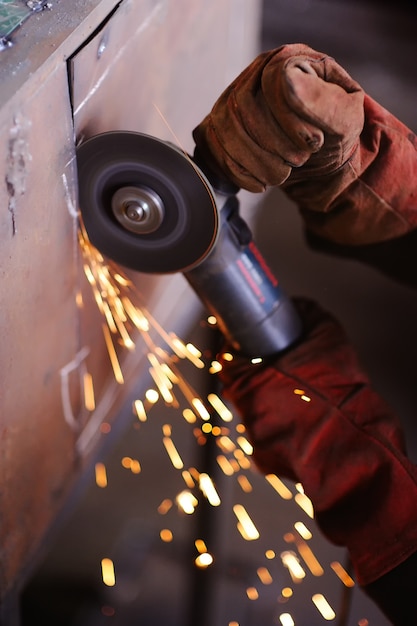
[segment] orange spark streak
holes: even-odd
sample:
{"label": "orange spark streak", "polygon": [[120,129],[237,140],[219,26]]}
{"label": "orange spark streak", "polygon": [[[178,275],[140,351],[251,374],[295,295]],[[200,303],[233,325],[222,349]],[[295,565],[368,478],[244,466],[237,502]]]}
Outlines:
{"label": "orange spark streak", "polygon": [[116,381],[120,384],[124,384],[124,379],[115,349],[107,326],[103,324],[102,327],[103,332],[108,352]]}

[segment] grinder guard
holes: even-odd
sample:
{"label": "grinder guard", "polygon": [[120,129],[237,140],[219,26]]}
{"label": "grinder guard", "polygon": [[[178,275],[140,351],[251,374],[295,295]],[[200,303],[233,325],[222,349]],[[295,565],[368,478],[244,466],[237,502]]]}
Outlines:
{"label": "grinder guard", "polygon": [[299,319],[291,301],[282,291],[255,244],[248,226],[240,216],[236,188],[215,191],[202,169],[176,147],[150,136],[131,132],[111,132],[95,136],[80,145],[77,151],[80,208],[86,230],[91,242],[104,254],[124,266],[146,273],[171,273],[180,271],[217,321],[220,329],[233,348],[250,357],[263,357],[275,354],[287,348],[298,338],[301,328]]}

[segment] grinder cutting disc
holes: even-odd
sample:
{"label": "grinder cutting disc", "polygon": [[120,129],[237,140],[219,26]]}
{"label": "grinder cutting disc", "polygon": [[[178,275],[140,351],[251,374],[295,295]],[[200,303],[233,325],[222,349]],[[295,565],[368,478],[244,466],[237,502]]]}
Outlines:
{"label": "grinder cutting disc", "polygon": [[92,244],[104,254],[123,266],[146,273],[170,273],[187,271],[198,265],[212,249],[218,234],[218,212],[212,190],[206,178],[185,154],[170,144],[145,134],[115,131],[97,135],[83,142],[77,149],[77,154],[80,210],[86,230]]}

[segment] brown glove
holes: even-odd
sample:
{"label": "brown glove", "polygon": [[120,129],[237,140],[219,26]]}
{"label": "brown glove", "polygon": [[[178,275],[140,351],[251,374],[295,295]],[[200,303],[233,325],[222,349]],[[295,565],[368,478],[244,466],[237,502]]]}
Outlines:
{"label": "brown glove", "polygon": [[347,547],[360,585],[367,585],[391,570],[417,550],[417,469],[406,457],[401,429],[392,411],[373,390],[339,324],[309,300],[294,300],[306,330],[301,342],[269,364],[254,365],[241,356],[235,356],[232,362],[224,361],[220,376],[224,387],[223,395],[233,403],[243,420],[254,448],[254,460],[262,472],[275,474],[301,483],[314,506],[317,523],[327,538],[335,544]]}
{"label": "brown glove", "polygon": [[259,55],[231,84],[218,99],[209,115],[195,128],[193,134],[198,153],[217,174],[250,191],[259,192],[270,186],[281,185],[290,198],[296,202],[309,230],[337,243],[352,245],[373,243],[402,235],[417,226],[416,195],[417,168],[416,139],[411,131],[363,92],[362,88],[333,59],[302,44],[290,44]]}

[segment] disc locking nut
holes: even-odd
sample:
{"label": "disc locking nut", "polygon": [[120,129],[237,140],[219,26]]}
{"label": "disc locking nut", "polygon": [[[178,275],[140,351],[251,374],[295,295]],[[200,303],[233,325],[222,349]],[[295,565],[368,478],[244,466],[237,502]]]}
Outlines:
{"label": "disc locking nut", "polygon": [[147,234],[155,231],[162,223],[164,216],[164,206],[162,201],[158,194],[150,188],[144,187],[121,187],[114,194],[111,201],[112,210],[115,217],[124,228],[132,232],[140,234]]}

